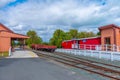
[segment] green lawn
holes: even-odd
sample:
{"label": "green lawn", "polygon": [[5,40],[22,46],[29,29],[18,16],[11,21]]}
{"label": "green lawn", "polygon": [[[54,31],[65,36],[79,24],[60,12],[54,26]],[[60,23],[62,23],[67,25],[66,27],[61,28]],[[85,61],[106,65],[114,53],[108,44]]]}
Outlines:
{"label": "green lawn", "polygon": [[0,52],[0,57],[5,57],[9,56],[9,52]]}

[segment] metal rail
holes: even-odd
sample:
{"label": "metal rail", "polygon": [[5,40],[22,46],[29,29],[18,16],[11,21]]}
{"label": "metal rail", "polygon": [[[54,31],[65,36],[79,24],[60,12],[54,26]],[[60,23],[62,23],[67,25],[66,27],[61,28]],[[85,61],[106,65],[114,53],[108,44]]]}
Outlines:
{"label": "metal rail", "polygon": [[120,70],[120,66],[112,65],[113,64],[108,64],[100,62],[95,61],[82,58],[76,56],[71,54],[67,54],[59,52],[55,52],[55,54],[63,56],[68,56],[72,58],[74,58],[78,60],[83,60],[88,62],[101,64],[107,66],[114,67],[115,68],[119,68]]}
{"label": "metal rail", "polygon": [[94,68],[102,70],[108,72],[120,74],[120,71],[115,70],[108,68],[100,66],[97,65],[90,62],[85,62],[87,61],[80,60],[66,56],[60,54],[56,54],[62,56],[66,58],[70,58],[68,59],[75,61],[76,65],[79,64],[77,65],[81,64]]}
{"label": "metal rail", "polygon": [[[75,59],[65,56],[64,57],[61,55],[57,56],[59,55],[55,56],[52,54],[52,55],[45,53],[47,54],[38,54],[42,52],[37,51],[33,51],[35,52],[40,56],[46,57],[50,59],[54,60],[58,62],[60,62],[67,65],[77,68],[81,69],[94,73],[101,75],[105,77],[112,78],[110,79],[120,80],[120,78],[116,77],[111,75],[105,74],[105,71],[110,72],[111,74],[115,73],[113,74],[120,74],[120,72],[118,71],[107,68],[93,64],[87,63],[89,62],[82,61]],[[84,65],[84,67],[80,67],[79,65],[75,65],[79,63],[80,65]],[[88,68],[88,67],[92,67],[93,69]],[[92,70],[95,68],[97,70]],[[103,70],[103,72],[100,71]]]}

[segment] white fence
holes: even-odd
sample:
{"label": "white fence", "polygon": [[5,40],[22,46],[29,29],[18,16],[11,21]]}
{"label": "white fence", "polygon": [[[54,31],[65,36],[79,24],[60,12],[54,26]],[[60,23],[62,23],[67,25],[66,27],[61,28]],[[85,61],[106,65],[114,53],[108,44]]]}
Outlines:
{"label": "white fence", "polygon": [[107,51],[120,52],[120,46],[112,45],[93,45],[79,44],[72,44],[72,48],[76,49],[85,50],[94,50],[103,51]]}
{"label": "white fence", "polygon": [[115,60],[119,60],[120,62],[120,52],[116,51],[112,51],[110,50],[109,52],[107,48],[106,51],[98,50],[92,50],[92,47],[90,51],[90,48],[89,50],[85,49],[86,50],[78,49],[58,49],[54,50],[57,52],[61,52],[69,54],[80,55],[89,56],[101,59],[104,58],[102,59],[107,59],[112,61]]}

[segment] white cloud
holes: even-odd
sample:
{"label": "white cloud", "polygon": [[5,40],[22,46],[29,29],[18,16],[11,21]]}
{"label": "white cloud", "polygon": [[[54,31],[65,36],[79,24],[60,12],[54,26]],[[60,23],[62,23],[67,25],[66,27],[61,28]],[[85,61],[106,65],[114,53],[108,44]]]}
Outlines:
{"label": "white cloud", "polygon": [[[120,6],[120,0],[91,0],[93,1],[87,0],[46,0],[40,1],[42,0],[29,0],[26,2],[24,2],[15,6],[9,7],[8,10],[0,10],[0,21],[5,23],[6,24],[12,29],[17,32],[20,32],[25,33],[27,30],[32,29],[36,30],[40,36],[42,36],[43,39],[46,40],[45,38],[49,39],[52,35],[55,29],[62,29],[66,31],[67,31],[71,28],[75,28],[79,30],[85,30],[89,29],[89,31],[96,30],[96,28],[102,25],[104,25],[114,23],[118,25],[120,25],[120,10],[119,12]],[[11,1],[15,1],[13,0],[9,0],[9,2]],[[2,0],[4,1],[6,0]],[[22,31],[19,31],[20,30]],[[44,37],[45,36],[47,37]]]}
{"label": "white cloud", "polygon": [[0,0],[0,7],[2,7],[10,3],[11,2],[17,1],[15,0]]}

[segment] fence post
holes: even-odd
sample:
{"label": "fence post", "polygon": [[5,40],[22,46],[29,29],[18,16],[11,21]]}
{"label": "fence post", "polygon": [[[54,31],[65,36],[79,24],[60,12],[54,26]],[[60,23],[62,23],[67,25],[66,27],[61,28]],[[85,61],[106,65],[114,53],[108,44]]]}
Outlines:
{"label": "fence post", "polygon": [[107,50],[107,43],[106,45],[106,52]]}
{"label": "fence post", "polygon": [[119,52],[119,46],[117,46],[117,52]]}
{"label": "fence post", "polygon": [[111,52],[111,58],[110,56],[112,62],[113,60],[113,52]]}
{"label": "fence post", "polygon": [[73,53],[75,56],[75,50],[73,48]]}
{"label": "fence post", "polygon": [[99,52],[99,59],[101,59],[101,51],[97,51]]}
{"label": "fence post", "polygon": [[80,49],[80,44],[78,44],[79,48],[77,49]]}
{"label": "fence post", "polygon": [[77,54],[77,49],[76,51],[76,56]]}
{"label": "fence post", "polygon": [[115,51],[115,47],[113,43],[112,48],[113,46],[113,53]]}
{"label": "fence post", "polygon": [[84,45],[84,56],[86,56],[86,45]]}
{"label": "fence post", "polygon": [[90,56],[92,56],[92,45],[90,45],[90,53],[91,51]]}
{"label": "fence post", "polygon": [[75,51],[75,56],[76,54],[76,49]]}
{"label": "fence post", "polygon": [[11,46],[9,49],[9,56],[11,56]]}
{"label": "fence post", "polygon": [[71,48],[70,50],[70,55],[71,53]]}
{"label": "fence post", "polygon": [[117,46],[117,50],[115,51],[119,52],[119,46]]}

